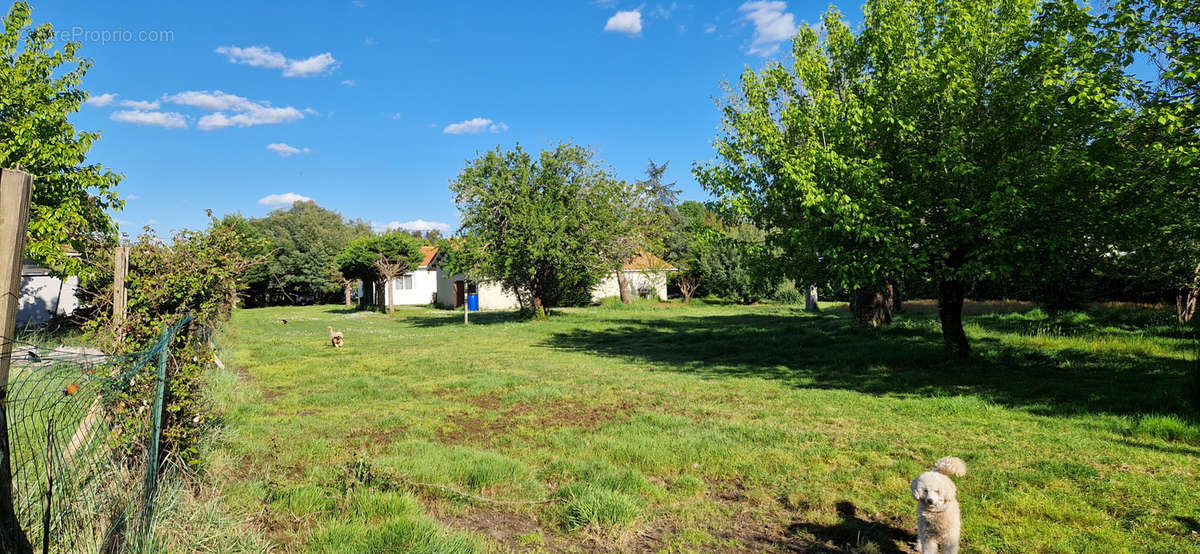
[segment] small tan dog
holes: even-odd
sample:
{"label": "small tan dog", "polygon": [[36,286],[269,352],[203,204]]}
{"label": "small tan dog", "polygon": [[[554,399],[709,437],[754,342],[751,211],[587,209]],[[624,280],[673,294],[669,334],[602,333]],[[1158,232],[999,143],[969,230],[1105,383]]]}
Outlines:
{"label": "small tan dog", "polygon": [[344,343],[344,338],[342,332],[334,331],[330,325],[328,328],[329,329],[331,342],[333,347],[337,348],[341,348]]}
{"label": "small tan dog", "polygon": [[917,503],[918,530],[920,551],[923,554],[957,554],[959,545],[961,521],[956,486],[949,476],[962,476],[966,474],[965,461],[955,457],[945,457],[938,460],[932,470],[922,474],[912,481],[910,488]]}

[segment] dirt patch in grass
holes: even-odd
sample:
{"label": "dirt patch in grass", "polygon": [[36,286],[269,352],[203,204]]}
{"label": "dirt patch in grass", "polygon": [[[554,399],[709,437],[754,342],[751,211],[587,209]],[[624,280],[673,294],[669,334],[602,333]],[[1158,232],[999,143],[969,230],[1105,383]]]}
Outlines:
{"label": "dirt patch in grass", "polygon": [[505,551],[524,552],[574,552],[591,550],[581,544],[568,541],[552,532],[546,532],[536,519],[528,516],[494,509],[476,509],[461,515],[444,517],[443,521],[456,529],[470,531],[485,536],[490,540],[505,547]]}
{"label": "dirt patch in grass", "polygon": [[490,393],[471,397],[467,401],[477,409],[471,413],[458,413],[445,418],[446,426],[437,432],[439,441],[449,444],[458,444],[486,442],[497,436],[510,434],[523,430],[543,431],[558,428],[574,428],[591,430],[622,417],[627,417],[633,407],[633,403],[603,404],[592,404],[576,401],[566,401],[541,404],[519,403],[505,405],[499,395]]}

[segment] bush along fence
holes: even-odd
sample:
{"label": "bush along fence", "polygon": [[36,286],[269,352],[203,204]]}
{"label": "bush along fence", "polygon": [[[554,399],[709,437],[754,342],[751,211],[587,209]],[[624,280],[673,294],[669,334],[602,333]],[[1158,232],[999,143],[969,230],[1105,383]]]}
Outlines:
{"label": "bush along fence", "polygon": [[[84,349],[60,348],[50,349],[5,338],[3,351],[12,351],[0,361],[10,366],[4,410],[7,420],[9,476],[0,467],[0,492],[9,491],[11,498],[0,498],[0,525],[5,529],[5,552],[91,552],[116,553],[137,549],[149,535],[163,455],[160,449],[168,359],[173,338],[192,320],[187,316],[165,330],[150,348],[136,353],[108,356]],[[136,398],[130,396],[134,381],[148,379],[154,376],[153,398]],[[140,418],[112,418],[113,411],[125,412],[132,404]]]}

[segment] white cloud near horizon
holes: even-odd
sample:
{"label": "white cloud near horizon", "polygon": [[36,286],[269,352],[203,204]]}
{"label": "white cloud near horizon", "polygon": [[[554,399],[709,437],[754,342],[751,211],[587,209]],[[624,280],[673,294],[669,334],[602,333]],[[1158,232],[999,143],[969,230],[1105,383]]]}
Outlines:
{"label": "white cloud near horizon", "polygon": [[286,193],[268,195],[258,200],[258,204],[267,207],[291,207],[295,202],[308,201],[312,201],[312,198],[290,192]]}
{"label": "white cloud near horizon", "polygon": [[111,121],[147,126],[155,126],[170,129],[187,127],[186,117],[182,114],[174,112],[147,111],[134,109],[114,112],[110,116]]}
{"label": "white cloud near horizon", "polygon": [[160,101],[148,101],[130,100],[120,101],[120,105],[138,110],[158,110],[160,106]]}
{"label": "white cloud near horizon", "polygon": [[329,73],[338,67],[339,63],[330,52],[321,53],[304,59],[292,59],[266,46],[251,46],[247,47],[229,46],[220,46],[215,51],[226,56],[231,63],[274,69],[282,69],[284,77],[307,77]]}
{"label": "white cloud near horizon", "polygon": [[778,52],[781,44],[793,38],[797,31],[794,14],[784,11],[788,8],[786,2],[780,1],[757,0],[743,3],[738,9],[754,26],[756,32],[747,53],[763,56],[769,56]]}
{"label": "white cloud near horizon", "polygon": [[372,223],[372,228],[377,232],[395,230],[418,231],[426,232],[436,230],[445,235],[451,231],[451,227],[448,223],[433,221],[428,221],[421,219],[417,219],[412,221],[404,222],[393,221],[385,224],[376,223]]}
{"label": "white cloud near horizon", "polygon": [[502,122],[494,122],[490,119],[479,117],[448,125],[443,130],[443,134],[478,134],[486,131],[494,134],[504,132],[509,130],[509,126]]}
{"label": "white cloud near horizon", "polygon": [[91,96],[84,102],[88,105],[98,107],[103,107],[111,105],[116,99],[118,95],[113,93],[98,94],[100,95]]}
{"label": "white cloud near horizon", "polygon": [[633,36],[637,36],[641,34],[642,28],[642,16],[639,10],[631,11],[619,11],[607,20],[604,30],[607,32],[617,32]]}
{"label": "white cloud near horizon", "polygon": [[[202,130],[214,130],[233,126],[244,127],[259,125],[284,123],[304,119],[305,113],[316,114],[310,107],[302,111],[290,106],[276,107],[265,101],[252,101],[247,98],[218,91],[186,91],[171,95],[164,95],[161,100],[172,103],[209,110],[215,112],[202,116],[197,123],[197,127]],[[229,116],[224,112],[234,112]]]}
{"label": "white cloud near horizon", "polygon": [[288,157],[296,154],[305,153],[309,153],[311,150],[307,147],[298,148],[285,143],[271,143],[266,146],[267,149],[278,154],[282,157]]}

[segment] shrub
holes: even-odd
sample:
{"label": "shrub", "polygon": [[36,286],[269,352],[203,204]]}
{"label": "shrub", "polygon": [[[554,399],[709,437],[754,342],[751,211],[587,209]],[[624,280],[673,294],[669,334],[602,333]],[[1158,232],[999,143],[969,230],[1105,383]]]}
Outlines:
{"label": "shrub", "polygon": [[801,304],[805,301],[805,296],[803,292],[796,288],[793,281],[787,280],[780,284],[776,289],[772,295],[772,299],[778,303],[792,305],[797,304]]}
{"label": "shrub", "polygon": [[[100,272],[84,292],[91,296],[89,319],[84,327],[95,343],[113,354],[139,352],[152,346],[166,327],[189,315],[195,319],[177,334],[170,345],[164,406],[161,455],[176,457],[190,464],[197,462],[199,441],[210,425],[211,411],[203,395],[202,375],[215,358],[210,336],[216,326],[228,318],[235,302],[239,277],[256,261],[245,258],[246,239],[234,229],[215,220],[206,231],[176,231],[168,242],[147,231],[130,246],[126,288],[128,297],[126,318],[122,321],[114,320],[111,307],[113,292],[112,258],[100,266]],[[119,452],[135,456],[143,451],[142,439],[148,435],[150,419],[147,415],[154,401],[156,377],[153,364],[133,378],[130,386],[119,394],[105,399],[112,421],[113,443]]]}

